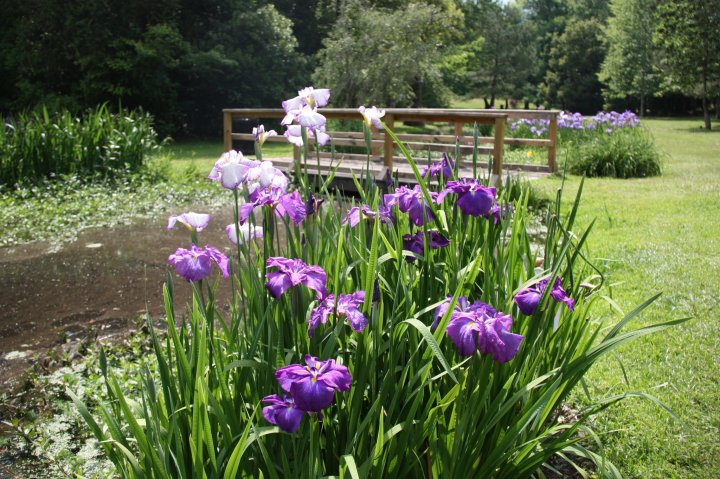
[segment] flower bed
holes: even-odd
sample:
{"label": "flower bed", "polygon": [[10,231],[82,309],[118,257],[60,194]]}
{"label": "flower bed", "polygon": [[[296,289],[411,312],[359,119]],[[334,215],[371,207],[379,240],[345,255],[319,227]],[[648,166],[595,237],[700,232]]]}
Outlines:
{"label": "flower bed", "polygon": [[[199,241],[200,231],[212,226],[205,215],[189,214],[171,218],[170,226],[186,225],[191,241],[168,259],[180,277],[191,283],[194,293],[186,313],[173,310],[173,281],[166,283],[168,339],[157,339],[151,325],[156,373],[141,374],[141,396],[124,391],[104,364],[108,400],[101,403],[95,416],[76,398],[79,409],[121,477],[258,477],[349,477],[526,477],[539,472],[554,457],[590,459],[601,474],[615,469],[580,440],[592,434],[587,420],[623,396],[592,403],[578,412],[576,420],[559,420],[559,411],[578,382],[597,359],[632,339],[671,326],[675,321],[625,332],[621,331],[654,297],[613,327],[594,322],[591,310],[601,297],[602,278],[581,253],[588,232],[573,232],[579,195],[565,220],[560,213],[561,192],[547,215],[545,244],[533,249],[528,232],[527,197],[509,203],[509,190],[489,185],[484,178],[459,178],[451,160],[421,173],[408,154],[419,185],[412,188],[358,178],[359,205],[333,195],[317,180],[314,186],[300,174],[298,188],[290,192],[288,179],[268,162],[244,159],[240,153],[227,152],[216,164],[209,177],[230,191],[236,221],[225,228],[235,251],[230,257]],[[299,124],[288,135],[306,147],[308,137],[323,138],[324,118],[320,110],[329,100],[329,91],[308,88],[283,104],[289,116],[283,122]],[[231,288],[233,299],[229,314],[223,314],[214,301],[217,288]],[[372,123],[381,126],[382,110],[368,109],[366,128]],[[256,144],[259,152],[264,138],[258,134]]]}

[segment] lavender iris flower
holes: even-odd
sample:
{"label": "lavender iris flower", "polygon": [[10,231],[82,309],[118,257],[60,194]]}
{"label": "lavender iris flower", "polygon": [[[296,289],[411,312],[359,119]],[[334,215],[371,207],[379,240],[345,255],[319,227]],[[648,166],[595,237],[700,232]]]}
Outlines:
{"label": "lavender iris flower", "polygon": [[179,222],[188,228],[191,232],[194,231],[200,232],[207,226],[211,218],[209,214],[202,214],[191,212],[180,215],[171,215],[168,220],[168,224],[167,229],[173,229],[176,223]]}
{"label": "lavender iris flower", "polygon": [[259,145],[263,145],[266,140],[270,137],[277,136],[277,132],[275,130],[265,131],[264,125],[260,125],[257,127],[253,128],[253,133],[255,140]]}
{"label": "lavender iris flower", "polygon": [[439,162],[434,162],[430,165],[426,166],[422,174],[422,178],[433,177],[438,177],[442,174],[443,178],[452,178],[453,173],[455,165],[453,159],[448,154],[443,153],[443,159]]}
{"label": "lavender iris flower", "polygon": [[458,195],[457,205],[463,213],[468,215],[489,217],[491,211],[496,199],[496,191],[495,187],[485,187],[476,179],[462,178],[457,181],[449,181],[445,190],[440,193],[437,198],[437,204],[441,203],[446,195],[451,193]]}
{"label": "lavender iris flower", "polygon": [[302,284],[311,289],[316,291],[318,299],[322,300],[326,297],[328,293],[326,288],[327,276],[324,270],[318,266],[308,266],[299,259],[289,259],[281,257],[271,257],[267,259],[266,268],[278,267],[278,272],[268,272],[267,277],[268,281],[265,285],[268,291],[275,299],[279,299],[290,287]]}
{"label": "lavender iris flower", "polygon": [[366,327],[368,323],[367,319],[358,308],[363,305],[365,298],[365,291],[358,291],[349,295],[343,294],[338,295],[337,308],[335,308],[335,298],[333,294],[328,295],[311,313],[309,324],[308,336],[312,337],[314,330],[321,324],[325,324],[329,316],[334,312],[338,318],[345,317],[353,330],[358,333],[363,331]]}
{"label": "lavender iris flower", "polygon": [[[399,187],[394,193],[384,195],[384,202],[387,207],[390,208],[397,204],[401,212],[407,213],[410,219],[415,225],[420,226],[424,224],[426,216],[428,221],[433,221],[435,218],[430,208],[426,202],[421,187],[416,184],[412,190],[404,186]],[[431,201],[437,201],[438,197],[438,193],[430,192],[431,197]]]}
{"label": "lavender iris flower", "polygon": [[317,108],[322,108],[328,104],[330,93],[330,89],[318,89],[316,90],[312,87],[306,87],[298,92],[298,96],[282,102],[283,109],[287,113],[281,122],[282,125],[290,125],[293,121],[297,121],[300,125],[313,130],[325,127],[326,121],[325,117],[317,112]]}
{"label": "lavender iris flower", "polygon": [[221,155],[221,157],[217,160],[208,176],[208,178],[214,181],[221,181],[222,175],[222,170],[225,166],[232,165],[243,164],[249,161],[244,158],[241,152],[234,150],[229,150]]}
{"label": "lavender iris flower", "polygon": [[392,224],[394,220],[391,209],[383,205],[379,205],[378,212],[374,212],[369,205],[363,205],[360,207],[355,207],[351,208],[344,219],[342,220],[342,224],[349,224],[351,229],[359,224],[361,217],[366,220],[373,221],[378,218],[385,224]]}
{"label": "lavender iris flower", "polygon": [[381,110],[374,106],[367,109],[363,106],[359,106],[358,110],[363,116],[365,122],[367,126],[374,125],[377,129],[382,129],[382,124],[380,119],[385,115],[385,110]]}
{"label": "lavender iris flower", "polygon": [[[303,146],[303,142],[301,130],[301,125],[288,125],[284,135],[290,143],[301,148]],[[329,142],[330,136],[325,132],[325,128],[324,127],[314,130],[308,130],[308,138],[315,138],[319,145],[323,146]]]}
{"label": "lavender iris flower", "polygon": [[[470,305],[466,298],[460,297],[455,309],[452,314],[446,330],[447,334],[458,350],[460,355],[469,356],[478,350],[481,354],[490,355],[495,362],[504,363],[515,357],[524,336],[509,332],[512,326],[512,316],[501,313],[488,304],[478,301]],[[449,299],[436,309],[436,322],[444,315],[449,305]],[[440,309],[444,306],[444,310]]]}
{"label": "lavender iris flower", "polygon": [[231,224],[226,226],[225,230],[229,240],[234,244],[238,244],[238,232],[240,235],[240,243],[246,243],[253,239],[264,237],[264,232],[262,227],[248,224],[238,224],[236,230],[236,225]]}
{"label": "lavender iris flower", "polygon": [[[423,231],[420,231],[414,235],[407,234],[403,236],[403,249],[407,250],[422,256],[424,253],[424,248],[425,240]],[[449,240],[436,231],[429,231],[428,234],[430,241],[430,249],[436,249],[446,247],[450,244]],[[406,260],[411,263],[415,261],[415,257],[407,256]]]}
{"label": "lavender iris flower", "polygon": [[263,398],[263,402],[273,404],[262,409],[263,417],[270,423],[279,427],[284,431],[290,433],[294,433],[298,428],[305,412],[297,407],[292,397],[288,395],[283,395],[282,399],[278,395],[273,394]]}
{"label": "lavender iris flower", "polygon": [[168,261],[169,264],[175,266],[177,273],[182,277],[188,281],[199,281],[210,275],[212,264],[215,261],[225,279],[229,276],[228,267],[228,258],[214,247],[208,246],[200,248],[193,244],[190,250],[182,248],[178,248],[174,254],[169,256]]}
{"label": "lavender iris flower", "polygon": [[275,376],[282,389],[291,394],[295,405],[303,411],[312,412],[319,412],[331,404],[336,391],[340,392],[349,390],[353,378],[345,366],[336,364],[335,360],[319,361],[315,356],[305,355],[305,366],[294,364],[277,369]]}
{"label": "lavender iris flower", "polygon": [[256,190],[249,195],[249,202],[240,206],[238,218],[240,224],[244,224],[247,220],[252,212],[256,207],[263,206],[271,208],[277,217],[281,217],[288,215],[293,222],[298,225],[305,219],[306,215],[305,203],[301,198],[297,191],[285,194],[281,188],[272,186],[271,187]]}
{"label": "lavender iris flower", "polygon": [[[549,278],[546,278],[527,288],[520,290],[513,299],[522,313],[529,316],[534,314],[538,307],[543,294],[549,283]],[[555,301],[564,303],[570,311],[574,311],[574,299],[570,298],[562,287],[560,278],[556,277],[551,290],[550,295]]]}

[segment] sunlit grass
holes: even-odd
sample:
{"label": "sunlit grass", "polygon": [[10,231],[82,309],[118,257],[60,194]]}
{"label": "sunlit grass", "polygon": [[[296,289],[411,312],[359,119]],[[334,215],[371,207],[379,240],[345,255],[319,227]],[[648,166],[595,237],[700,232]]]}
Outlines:
{"label": "sunlit grass", "polygon": [[[691,316],[696,319],[666,333],[645,338],[620,351],[617,360],[606,358],[591,371],[589,386],[593,395],[614,394],[626,391],[650,391],[668,405],[685,424],[680,424],[658,406],[645,401],[628,401],[600,419],[609,458],[621,468],[627,477],[648,478],[684,477],[691,478],[716,478],[718,473],[720,413],[720,370],[717,366],[717,353],[720,349],[717,288],[720,279],[720,131],[704,132],[699,130],[700,120],[644,120],[654,136],[659,150],[667,155],[663,177],[630,180],[594,179],[586,181],[578,222],[586,226],[596,220],[589,242],[591,261],[602,264],[612,286],[612,298],[625,311],[649,295],[662,290],[663,295],[642,318],[640,324]],[[561,185],[558,177],[539,180],[538,185],[552,191]],[[569,195],[579,185],[579,179],[571,176],[566,183]],[[622,362],[627,376],[627,385],[618,360]],[[605,314],[615,314],[608,307]]]}

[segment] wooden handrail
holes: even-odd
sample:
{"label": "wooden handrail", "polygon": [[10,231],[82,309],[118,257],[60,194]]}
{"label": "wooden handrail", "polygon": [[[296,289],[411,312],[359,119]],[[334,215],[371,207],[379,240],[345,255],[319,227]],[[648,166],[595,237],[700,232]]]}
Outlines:
{"label": "wooden handrail", "polygon": [[[557,121],[558,110],[488,110],[472,109],[386,108],[383,121],[390,130],[394,132],[395,122],[415,121],[424,122],[447,122],[454,125],[456,136],[448,135],[424,135],[402,134],[397,137],[402,141],[419,141],[445,143],[454,143],[457,137],[464,146],[473,138],[463,135],[463,125],[468,124],[494,125],[494,137],[478,137],[478,143],[493,143],[493,181],[499,182],[502,174],[504,151],[505,144],[543,147],[548,149],[548,166],[551,171],[556,171]],[[223,109],[224,129],[224,146],[226,151],[232,148],[233,139],[252,139],[245,134],[233,133],[232,128],[233,118],[267,118],[276,119],[285,117],[285,112],[281,109],[258,108],[242,109],[229,109]],[[520,118],[541,119],[549,120],[549,139],[504,138],[507,120]],[[385,167],[392,170],[393,165],[395,145],[391,137],[381,132],[373,131],[373,155],[378,154],[381,143],[384,147],[383,162]],[[362,115],[354,108],[324,108],[319,111],[328,119],[341,120],[363,120]],[[358,138],[358,132],[335,132],[342,138],[348,138],[342,142],[348,144],[352,138]],[[298,154],[297,147],[294,156]]]}

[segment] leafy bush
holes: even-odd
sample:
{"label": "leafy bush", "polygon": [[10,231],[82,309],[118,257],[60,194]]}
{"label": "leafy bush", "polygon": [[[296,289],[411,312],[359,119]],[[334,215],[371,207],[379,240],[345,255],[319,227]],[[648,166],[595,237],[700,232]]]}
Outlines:
{"label": "leafy bush", "polygon": [[565,144],[568,157],[568,170],[573,173],[590,177],[606,177],[627,178],[644,177],[660,175],[662,168],[660,156],[649,133],[640,127],[618,129],[609,134],[599,132],[582,142]]}
{"label": "leafy bush", "polygon": [[152,116],[138,111],[113,113],[104,105],[79,118],[66,111],[51,116],[45,108],[40,112],[20,115],[0,129],[0,184],[12,185],[24,183],[34,183],[40,180],[66,175],[104,179],[139,171],[150,154],[158,148],[157,135],[152,126]]}

